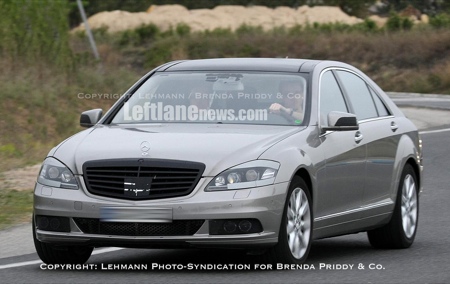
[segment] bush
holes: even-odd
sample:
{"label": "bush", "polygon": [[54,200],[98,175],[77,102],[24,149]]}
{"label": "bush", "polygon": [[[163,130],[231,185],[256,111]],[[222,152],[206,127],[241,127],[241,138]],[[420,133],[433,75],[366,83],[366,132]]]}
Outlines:
{"label": "bush", "polygon": [[175,29],[176,34],[180,36],[185,36],[189,34],[191,30],[190,26],[186,25],[188,24],[180,23],[182,24],[178,24]]}
{"label": "bush", "polygon": [[0,52],[3,58],[8,58],[14,61],[20,58],[25,58],[31,61],[38,59],[42,61],[46,61],[51,64],[57,64],[61,69],[61,71],[66,71],[73,63],[72,50],[71,52],[68,42],[69,36],[67,19],[69,8],[67,1],[61,1],[43,0],[37,1],[17,0],[15,1],[0,1],[0,9],[2,12],[0,19]]}
{"label": "bush", "polygon": [[391,14],[386,24],[386,29],[389,31],[409,30],[412,28],[414,24],[411,19],[404,17],[399,16],[397,13],[391,13]]}
{"label": "bush", "polygon": [[232,29],[226,28],[217,28],[213,30],[212,31],[208,30],[207,30],[203,32],[205,36],[222,37],[230,36],[234,34],[231,30]]}
{"label": "bush", "polygon": [[375,32],[379,30],[377,25],[374,21],[367,18],[368,19],[365,19],[363,23],[358,24],[354,25],[354,28],[362,31],[369,32]]}
{"label": "bush", "polygon": [[159,41],[152,45],[146,53],[145,63],[145,67],[149,68],[153,68],[159,65],[172,60],[172,54],[174,51],[174,49],[177,45],[177,41],[175,37],[170,37],[172,38],[167,38],[159,40]]}
{"label": "bush", "polygon": [[244,24],[242,25],[236,29],[235,33],[239,36],[249,35],[256,34],[260,34],[264,33],[264,32],[261,26],[256,26],[258,27],[253,26],[249,26],[249,25]]}
{"label": "bush", "polygon": [[136,46],[141,45],[147,41],[156,39],[161,33],[159,29],[156,25],[152,24],[148,24],[146,25],[142,25],[136,29],[123,31],[124,32],[119,33],[119,45],[124,46],[129,45]]}
{"label": "bush", "polygon": [[160,31],[158,27],[156,25],[152,24],[146,24],[148,25],[143,25],[135,29],[135,31],[137,35],[140,42],[141,43],[145,41],[145,40],[154,39],[159,35]]}
{"label": "bush", "polygon": [[429,24],[433,27],[436,28],[449,28],[450,26],[450,15],[446,14],[439,14],[435,16],[430,18]]}
{"label": "bush", "polygon": [[171,60],[222,57],[282,57],[338,60],[350,63],[363,70],[387,91],[438,93],[450,93],[450,32],[441,28],[448,27],[448,14],[432,18],[432,26],[440,29],[427,28],[406,30],[411,27],[410,21],[393,14],[388,30],[404,30],[400,33],[380,32],[373,21],[367,20],[357,25],[331,24],[281,28],[265,31],[260,27],[242,26],[234,33],[229,29],[218,29],[202,32],[192,32],[185,25],[177,26],[163,32],[152,25],[142,26],[136,29],[113,34],[101,29],[94,31],[102,60],[103,68],[99,68],[93,60],[88,41],[78,33],[69,36],[76,63],[67,77],[58,64],[49,64],[45,57],[27,61],[26,55],[14,61],[8,56],[0,57],[0,65],[8,72],[0,72],[0,101],[0,117],[0,170],[42,160],[52,145],[81,129],[77,124],[77,118],[82,110],[99,107],[106,109],[115,101],[111,100],[84,100],[77,97],[77,93],[121,93],[151,68]]}

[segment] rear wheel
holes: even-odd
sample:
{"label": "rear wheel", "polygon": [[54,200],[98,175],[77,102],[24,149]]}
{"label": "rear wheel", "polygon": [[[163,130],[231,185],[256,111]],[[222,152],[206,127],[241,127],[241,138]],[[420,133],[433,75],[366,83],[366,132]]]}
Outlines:
{"label": "rear wheel", "polygon": [[368,237],[372,246],[376,248],[407,248],[411,246],[414,241],[417,229],[418,223],[419,206],[417,177],[414,170],[411,165],[407,164],[403,170],[400,183],[394,211],[391,219],[389,223],[383,227],[374,230],[368,231]]}
{"label": "rear wheel", "polygon": [[85,246],[57,246],[52,244],[41,242],[37,239],[36,234],[35,222],[33,217],[32,227],[33,229],[33,238],[35,247],[38,255],[43,262],[49,264],[82,264],[86,262],[92,254],[93,248]]}
{"label": "rear wheel", "polygon": [[308,256],[311,244],[313,223],[310,192],[304,180],[299,177],[294,177],[290,186],[287,199],[285,206],[280,229],[278,244],[269,250],[267,256],[269,261],[273,262],[290,263],[299,264],[304,262]]}

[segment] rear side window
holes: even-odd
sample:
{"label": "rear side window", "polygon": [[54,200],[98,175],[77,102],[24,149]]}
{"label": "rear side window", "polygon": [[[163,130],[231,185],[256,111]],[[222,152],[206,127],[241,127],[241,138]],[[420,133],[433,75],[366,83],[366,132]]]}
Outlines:
{"label": "rear side window", "polygon": [[344,71],[337,71],[337,73],[349,98],[350,102],[353,107],[355,116],[356,115],[359,121],[361,120],[378,117],[378,114],[373,100],[366,83],[360,78],[352,73]]}
{"label": "rear side window", "polygon": [[378,113],[378,114],[380,117],[387,116],[391,115],[382,101],[376,93],[369,87],[369,89],[375,103]]}
{"label": "rear side window", "polygon": [[328,114],[332,111],[349,112],[339,86],[332,72],[328,71],[323,74],[321,79],[320,88],[320,120],[322,126],[328,126]]}

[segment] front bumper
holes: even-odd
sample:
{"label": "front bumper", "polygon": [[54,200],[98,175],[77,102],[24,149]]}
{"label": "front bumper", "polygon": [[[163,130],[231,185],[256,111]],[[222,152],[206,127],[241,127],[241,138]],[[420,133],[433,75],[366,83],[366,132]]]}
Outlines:
{"label": "front bumper", "polygon": [[[202,178],[192,193],[186,196],[166,199],[139,201],[122,200],[92,195],[85,189],[83,178],[79,177],[80,189],[74,190],[48,187],[37,183],[34,192],[34,215],[68,217],[70,221],[70,232],[57,232],[36,229],[36,236],[39,241],[57,244],[86,245],[98,247],[107,246],[136,247],[223,247],[234,248],[271,246],[277,243],[279,229],[289,184],[283,183],[256,188],[214,192],[206,192],[202,189],[210,182],[212,178]],[[172,211],[171,220],[134,220],[138,222],[170,222],[174,220],[206,220],[194,235],[172,236],[134,236],[84,233],[77,225],[73,218],[87,218],[102,219],[101,211],[105,207],[123,207],[150,210],[166,209]],[[209,220],[238,219],[246,218],[253,218],[260,221],[263,231],[259,233],[218,235],[209,235]]]}

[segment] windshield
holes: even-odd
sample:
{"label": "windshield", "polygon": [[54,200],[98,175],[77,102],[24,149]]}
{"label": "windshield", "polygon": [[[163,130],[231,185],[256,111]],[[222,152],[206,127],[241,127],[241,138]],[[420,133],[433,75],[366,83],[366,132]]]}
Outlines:
{"label": "windshield", "polygon": [[209,123],[244,124],[293,125],[302,125],[305,117],[306,95],[306,80],[299,74],[286,73],[250,72],[163,72],[155,74],[144,83],[119,110],[111,122],[115,124],[156,123]]}

